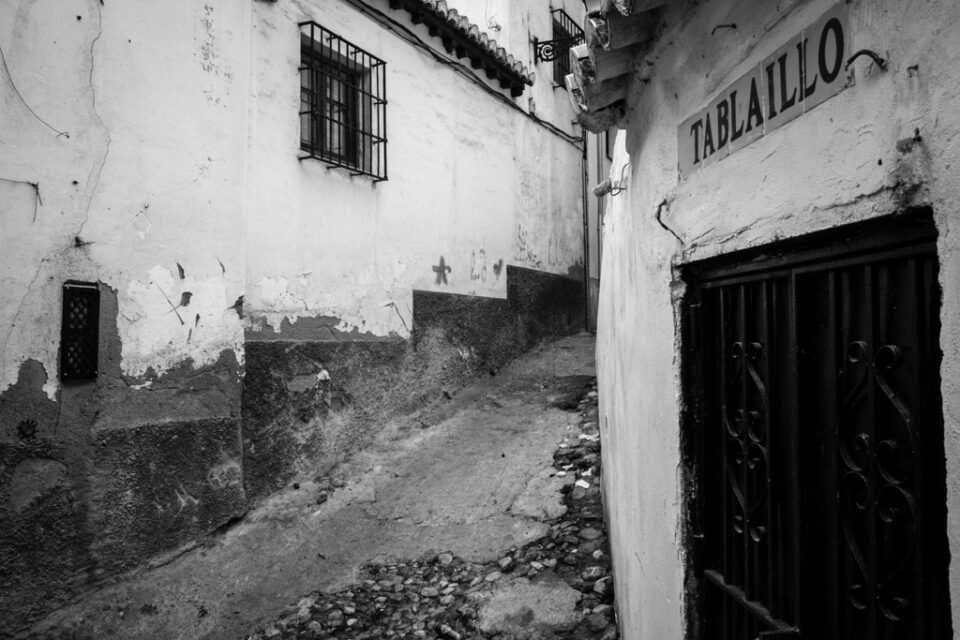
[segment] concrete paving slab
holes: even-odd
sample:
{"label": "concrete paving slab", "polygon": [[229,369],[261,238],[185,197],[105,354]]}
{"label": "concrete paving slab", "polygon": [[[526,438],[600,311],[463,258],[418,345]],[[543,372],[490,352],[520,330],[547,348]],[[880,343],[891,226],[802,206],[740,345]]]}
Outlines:
{"label": "concrete paving slab", "polygon": [[571,476],[557,477],[553,469],[546,468],[531,477],[523,491],[515,500],[509,510],[511,514],[540,519],[552,519],[560,517],[567,511],[561,499],[561,491],[564,485],[573,483],[575,478]]}
{"label": "concrete paving slab", "polygon": [[554,575],[546,574],[533,581],[521,578],[500,586],[489,601],[479,609],[480,630],[489,633],[505,633],[521,638],[549,637],[554,631],[572,629],[582,620],[582,612],[574,609],[582,594]]}

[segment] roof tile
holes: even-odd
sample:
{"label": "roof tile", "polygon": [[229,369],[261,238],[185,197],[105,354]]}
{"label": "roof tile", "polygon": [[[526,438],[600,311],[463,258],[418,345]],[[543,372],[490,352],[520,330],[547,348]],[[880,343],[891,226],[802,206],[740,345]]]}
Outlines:
{"label": "roof tile", "polygon": [[532,85],[535,79],[535,74],[510,54],[476,24],[471,22],[467,16],[463,15],[456,9],[448,6],[446,0],[418,0],[423,7],[444,19],[462,34],[480,45],[488,54],[523,78],[526,83]]}

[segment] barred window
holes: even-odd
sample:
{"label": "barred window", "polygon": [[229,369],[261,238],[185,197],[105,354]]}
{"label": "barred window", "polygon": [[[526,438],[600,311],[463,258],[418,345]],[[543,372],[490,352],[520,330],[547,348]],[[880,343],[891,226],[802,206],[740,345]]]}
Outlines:
{"label": "barred window", "polygon": [[554,60],[554,82],[564,87],[566,75],[571,73],[569,56],[567,52],[574,46],[584,41],[584,32],[563,9],[556,9],[551,12],[553,28],[552,37],[560,53]]}
{"label": "barred window", "polygon": [[349,170],[352,175],[367,175],[378,181],[387,179],[386,140],[386,111],[385,62],[313,22],[301,23],[301,103],[300,107],[301,133],[301,159],[314,158],[333,166]]}

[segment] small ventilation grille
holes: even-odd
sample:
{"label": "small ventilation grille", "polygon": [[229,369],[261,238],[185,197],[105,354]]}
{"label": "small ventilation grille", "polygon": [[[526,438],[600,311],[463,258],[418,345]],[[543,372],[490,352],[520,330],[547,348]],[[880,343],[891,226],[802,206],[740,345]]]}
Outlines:
{"label": "small ventilation grille", "polygon": [[95,284],[71,282],[65,284],[63,290],[63,311],[61,333],[60,376],[62,380],[80,380],[97,378],[98,370],[99,331],[99,312],[100,292]]}

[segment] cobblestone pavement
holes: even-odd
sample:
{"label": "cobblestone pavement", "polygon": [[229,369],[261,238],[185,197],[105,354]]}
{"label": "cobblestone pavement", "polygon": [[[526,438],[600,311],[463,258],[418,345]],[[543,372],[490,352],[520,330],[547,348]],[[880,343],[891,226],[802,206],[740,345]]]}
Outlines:
{"label": "cobblestone pavement", "polygon": [[430,550],[413,561],[376,563],[363,566],[355,583],[333,593],[312,592],[291,603],[276,619],[248,636],[248,640],[318,638],[356,639],[399,638],[469,640],[484,638],[500,639],[615,640],[618,636],[613,607],[613,591],[608,548],[600,495],[600,446],[597,417],[596,382],[575,405],[580,416],[579,431],[565,438],[556,451],[550,477],[565,479],[562,486],[564,514],[550,520],[549,534],[533,543],[507,550],[496,562],[469,562],[451,552]]}

